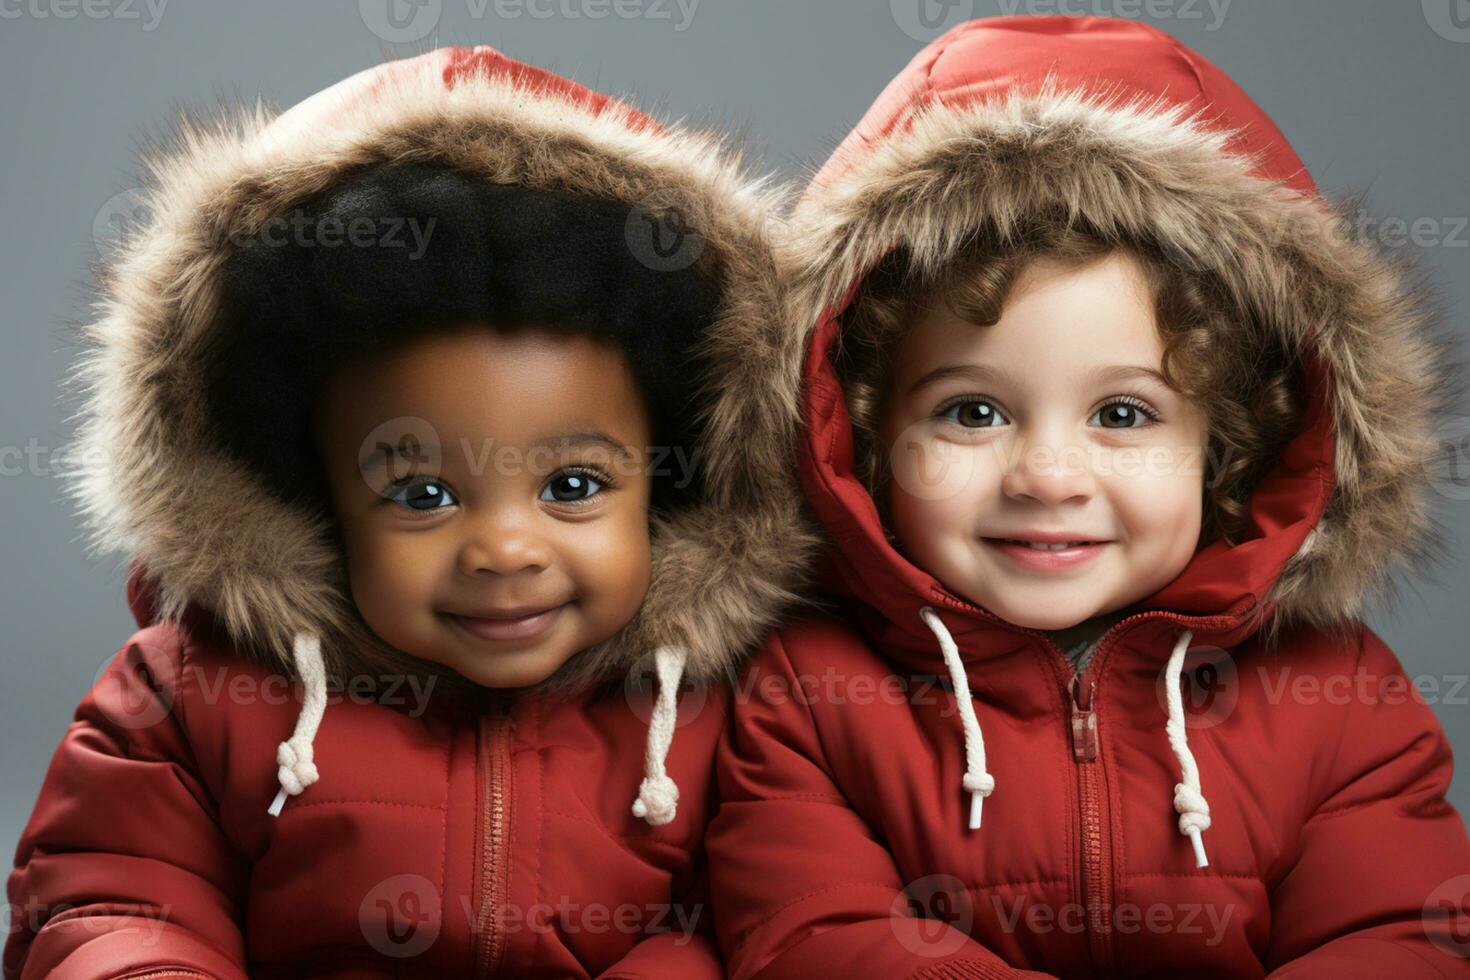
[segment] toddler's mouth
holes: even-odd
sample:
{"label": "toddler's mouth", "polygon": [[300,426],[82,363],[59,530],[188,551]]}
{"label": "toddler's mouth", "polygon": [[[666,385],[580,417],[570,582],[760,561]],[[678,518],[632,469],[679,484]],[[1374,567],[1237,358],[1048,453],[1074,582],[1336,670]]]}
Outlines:
{"label": "toddler's mouth", "polygon": [[1046,572],[1062,572],[1085,565],[1101,553],[1109,541],[1100,539],[1076,538],[1062,534],[1039,534],[1034,538],[981,537],[981,541],[1018,569]]}
{"label": "toddler's mouth", "polygon": [[1030,540],[1002,538],[986,538],[986,540],[1027,547],[1034,550],[1047,551],[1060,551],[1084,546],[1105,543],[1100,541],[1088,540],[1080,540],[1060,542],[1028,541]]}
{"label": "toddler's mouth", "polygon": [[569,603],[563,603],[555,606],[536,609],[525,608],[503,611],[492,611],[487,614],[476,615],[444,614],[462,629],[480,639],[499,640],[524,639],[540,635],[552,625]]}

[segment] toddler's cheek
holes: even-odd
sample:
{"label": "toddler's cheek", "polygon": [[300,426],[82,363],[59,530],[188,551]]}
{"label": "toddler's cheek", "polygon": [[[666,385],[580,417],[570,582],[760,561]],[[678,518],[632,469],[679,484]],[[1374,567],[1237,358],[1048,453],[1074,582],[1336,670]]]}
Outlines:
{"label": "toddler's cheek", "polygon": [[1203,518],[1203,477],[1175,470],[1160,472],[1130,480],[1126,487],[1117,487],[1110,495],[1117,520],[1122,526],[1130,563],[1137,579],[1134,590],[1140,599],[1178,577],[1195,553]]}
{"label": "toddler's cheek", "polygon": [[632,619],[641,605],[651,581],[651,547],[646,514],[630,511],[614,519],[601,522],[592,540],[583,541],[570,570],[575,580],[587,635],[581,639],[586,646],[612,636]]}

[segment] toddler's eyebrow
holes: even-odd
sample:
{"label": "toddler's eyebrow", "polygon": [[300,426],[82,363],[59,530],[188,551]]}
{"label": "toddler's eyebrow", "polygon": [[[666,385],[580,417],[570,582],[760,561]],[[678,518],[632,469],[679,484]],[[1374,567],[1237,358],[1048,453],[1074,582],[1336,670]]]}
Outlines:
{"label": "toddler's eyebrow", "polygon": [[1167,381],[1161,370],[1143,365],[1118,365],[1096,369],[1090,373],[1098,380],[1127,380],[1137,378],[1141,378],[1155,381],[1162,385],[1168,387]]}
{"label": "toddler's eyebrow", "polygon": [[[925,374],[910,387],[907,394],[911,396],[922,388],[952,378],[972,379],[982,382],[1002,381],[1016,384],[1014,375],[1003,369],[977,364],[954,364],[940,367]],[[1093,369],[1088,374],[1098,381],[1116,381],[1140,378],[1152,380],[1168,388],[1168,383],[1160,370],[1144,365],[1112,365]]]}
{"label": "toddler's eyebrow", "polygon": [[570,433],[544,438],[533,444],[534,447],[561,447],[574,448],[586,445],[605,445],[620,455],[631,456],[632,450],[624,444],[605,432],[595,430],[591,431]]}
{"label": "toddler's eyebrow", "polygon": [[[588,445],[604,445],[623,457],[632,457],[633,450],[604,431],[585,431],[545,437],[533,443],[531,448],[576,448]],[[380,460],[385,461],[392,456],[399,456],[410,462],[425,462],[432,457],[437,447],[431,442],[410,442],[400,446],[381,442],[361,457],[358,465],[365,467]]]}
{"label": "toddler's eyebrow", "polygon": [[987,382],[993,381],[1014,382],[1014,376],[1006,370],[977,364],[952,364],[939,367],[926,373],[910,386],[906,395],[912,395],[924,387],[952,378],[964,378]]}

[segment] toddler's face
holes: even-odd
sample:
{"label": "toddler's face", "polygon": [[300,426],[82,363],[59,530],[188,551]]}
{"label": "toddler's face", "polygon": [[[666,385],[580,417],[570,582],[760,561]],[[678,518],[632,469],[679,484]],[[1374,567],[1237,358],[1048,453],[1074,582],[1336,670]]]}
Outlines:
{"label": "toddler's face", "polygon": [[487,688],[521,687],[544,680],[574,654],[617,633],[637,611],[648,586],[650,573],[648,444],[650,423],[623,354],[591,338],[532,329],[504,332],[473,324],[462,331],[435,332],[394,354],[335,372],[317,405],[316,432],[345,546],[353,598],[366,623],[393,647],[448,667]]}
{"label": "toddler's face", "polygon": [[891,520],[902,551],[952,591],[1018,625],[1040,630],[1063,630],[1145,598],[1175,578],[1193,556],[1200,535],[1207,418],[1195,404],[1166,386],[1159,375],[1163,348],[1143,270],[1126,253],[1115,253],[1082,268],[1067,268],[1044,258],[1029,265],[1006,299],[1001,319],[989,328],[968,324],[936,300],[908,331],[896,356],[881,434],[890,451]]}

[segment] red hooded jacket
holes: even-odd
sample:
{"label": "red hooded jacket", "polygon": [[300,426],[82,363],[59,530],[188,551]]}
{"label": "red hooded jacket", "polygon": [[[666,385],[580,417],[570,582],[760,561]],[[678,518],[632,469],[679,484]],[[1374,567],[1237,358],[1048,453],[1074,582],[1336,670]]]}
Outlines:
{"label": "red hooded jacket", "polygon": [[[816,177],[794,214],[789,244],[794,317],[807,345],[789,380],[802,394],[801,474],[807,497],[831,540],[824,579],[842,609],[780,630],[746,668],[717,760],[721,806],[707,837],[717,929],[732,977],[1314,977],[1470,977],[1470,846],[1461,816],[1446,800],[1452,756],[1441,727],[1393,653],[1356,618],[1366,594],[1400,558],[1420,555],[1431,536],[1426,459],[1443,377],[1424,314],[1392,262],[1338,231],[1304,167],[1271,121],[1221,70],[1154,27],[1108,18],[1020,17],[966,22],[923,49],[885,91]],[[1308,395],[1304,424],[1249,499],[1250,529],[1237,543],[1204,545],[1181,574],[1108,631],[1081,678],[1047,634],[1014,626],[954,594],[891,547],[855,467],[852,427],[830,353],[857,283],[895,245],[931,270],[942,267],[977,227],[1040,211],[1066,213],[1127,240],[1155,242],[1185,267],[1221,281],[1302,359]],[[972,790],[984,797],[982,826],[970,830]],[[1208,864],[1199,865],[1188,830],[1198,830]],[[1174,713],[1167,692],[1189,680]]]}
{"label": "red hooded jacket", "polygon": [[[11,928],[3,951],[6,978],[323,976],[722,977],[703,885],[701,839],[712,805],[712,760],[729,692],[719,683],[769,628],[811,553],[790,457],[795,421],[763,400],[762,373],[781,343],[767,197],[743,178],[736,157],[711,134],[662,126],[631,108],[485,47],[439,50],[353,75],[276,118],[261,108],[218,122],[186,120],[174,141],[150,151],[149,209],[155,220],[113,257],[78,378],[89,394],[70,475],[98,545],[130,552],[129,601],[140,628],[99,674],[55,753],[8,878]],[[652,581],[637,615],[617,636],[577,655],[583,681],[507,699],[445,692],[457,679],[385,646],[357,614],[330,531],[220,441],[205,398],[207,341],[234,328],[220,272],[238,242],[368,166],[434,162],[499,185],[584,194],[628,205],[627,243],[649,262],[707,261],[715,302],[703,362],[710,383],[695,440],[702,480],[651,520]],[[630,684],[655,660],[658,685]],[[675,708],[680,675],[699,685]],[[665,239],[650,218],[688,237]],[[328,688],[327,664],[347,678]]]}

